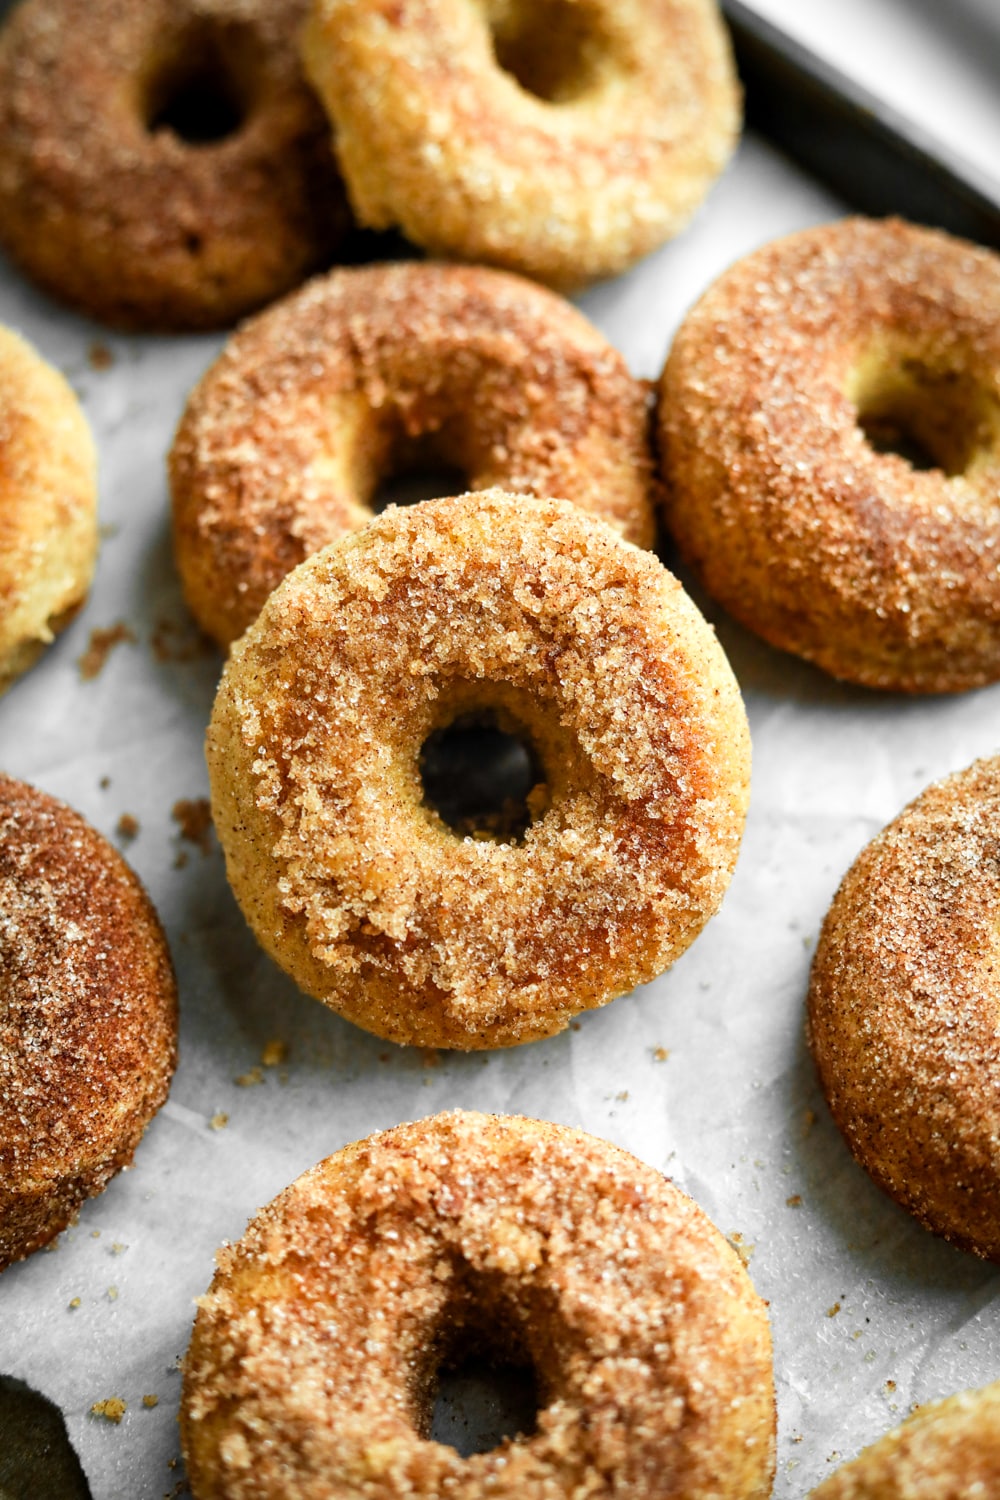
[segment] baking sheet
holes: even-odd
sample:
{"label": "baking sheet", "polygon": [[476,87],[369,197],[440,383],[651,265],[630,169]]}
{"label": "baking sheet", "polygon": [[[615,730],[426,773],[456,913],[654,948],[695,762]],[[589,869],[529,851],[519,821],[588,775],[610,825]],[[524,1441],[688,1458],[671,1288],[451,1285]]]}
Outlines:
{"label": "baking sheet", "polygon": [[[195,1297],[207,1287],[217,1244],[240,1235],[251,1213],[320,1157],[373,1130],[453,1106],[526,1113],[581,1127],[617,1143],[674,1177],[744,1249],[753,1279],[772,1309],[780,1422],[777,1497],[801,1496],[835,1464],[900,1420],[913,1404],[1000,1376],[1000,1272],[935,1240],[877,1192],[850,1159],[821,1102],[803,1041],[803,999],[814,938],[834,889],[857,850],[928,781],[999,748],[1000,687],[952,699],[905,701],[843,687],[754,640],[705,602],[744,689],[755,747],[752,806],[739,867],[721,913],[671,973],[553,1039],[513,1051],[467,1057],[399,1049],[357,1030],[298,993],[256,947],[229,892],[217,844],[186,841],[173,810],[208,792],[201,745],[221,661],[201,648],[185,614],[171,560],[164,458],[188,389],[222,344],[221,338],[117,338],[46,302],[12,271],[0,267],[0,320],[18,327],[70,377],[100,441],[103,548],[91,601],[75,625],[0,704],[0,765],[67,800],[113,839],[123,813],[140,825],[125,852],[147,885],[169,933],[182,995],[181,1062],[169,1101],[141,1143],[135,1166],[89,1204],[52,1249],[6,1271],[0,1282],[0,1368],[27,1380],[61,1405],[97,1500],[150,1500],[184,1491],[175,1413]],[[626,277],[579,299],[640,375],[656,375],[683,310],[730,260],[782,232],[839,215],[843,207],[751,138],[690,232]],[[135,638],[114,645],[97,677],[84,681],[78,665],[93,632],[123,623]],[[92,1404],[116,1396],[128,1405],[119,1425],[90,1414]]]}

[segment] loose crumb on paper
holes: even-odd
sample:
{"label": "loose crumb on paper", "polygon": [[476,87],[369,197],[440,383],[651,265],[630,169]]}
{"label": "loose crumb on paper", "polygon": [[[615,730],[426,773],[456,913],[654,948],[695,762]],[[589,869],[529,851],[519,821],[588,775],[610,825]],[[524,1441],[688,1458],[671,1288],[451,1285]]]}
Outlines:
{"label": "loose crumb on paper", "polygon": [[670,1050],[662,1046],[657,1046],[653,1051],[653,1057],[656,1062],[664,1062],[668,1060],[670,1056]]}
{"label": "loose crumb on paper", "polygon": [[147,1394],[142,1397],[142,1404],[145,1409],[154,1409],[159,1403],[159,1397],[155,1394]]}
{"label": "loose crumb on paper", "polygon": [[120,1398],[112,1397],[94,1403],[90,1409],[92,1415],[102,1418],[117,1425],[121,1422],[127,1408],[126,1402]]}
{"label": "loose crumb on paper", "polygon": [[786,1206],[793,1208],[798,1208],[802,1206],[803,1200],[801,1194],[796,1193],[786,1198]]}
{"label": "loose crumb on paper", "polygon": [[88,361],[92,369],[96,371],[105,371],[111,368],[115,362],[115,357],[113,352],[107,344],[99,340],[95,340],[90,344],[88,352]]}
{"label": "loose crumb on paper", "polygon": [[132,841],[137,837],[140,830],[139,820],[133,815],[126,812],[121,815],[116,826],[116,834],[120,840],[127,843]]}
{"label": "loose crumb on paper", "polygon": [[223,1111],[218,1111],[209,1119],[208,1123],[211,1130],[218,1131],[223,1129],[228,1125],[229,1119],[229,1114]]}
{"label": "loose crumb on paper", "polygon": [[831,1319],[838,1315],[841,1310],[841,1303],[838,1301],[827,1309],[826,1316]]}
{"label": "loose crumb on paper", "polygon": [[131,627],[120,621],[112,626],[104,628],[96,628],[91,631],[88,647],[77,663],[81,679],[85,681],[93,680],[101,673],[111,652],[121,644],[135,644],[136,637]]}
{"label": "loose crumb on paper", "polygon": [[211,853],[212,846],[213,828],[210,805],[207,797],[192,799],[180,799],[173,805],[171,816],[178,825],[180,839],[195,845],[206,856]]}
{"label": "loose crumb on paper", "polygon": [[260,1065],[255,1065],[245,1073],[236,1077],[234,1081],[236,1085],[245,1088],[263,1084],[265,1082],[263,1071]]}
{"label": "loose crumb on paper", "polygon": [[261,1064],[266,1068],[272,1068],[278,1066],[286,1060],[288,1053],[288,1044],[280,1038],[273,1038],[266,1043],[261,1055]]}

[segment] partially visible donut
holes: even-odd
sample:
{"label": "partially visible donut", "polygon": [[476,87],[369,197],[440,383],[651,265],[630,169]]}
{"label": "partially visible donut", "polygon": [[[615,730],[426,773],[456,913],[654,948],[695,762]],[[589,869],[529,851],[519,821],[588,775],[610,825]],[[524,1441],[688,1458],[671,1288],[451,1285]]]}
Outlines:
{"label": "partially visible donut", "polygon": [[380,479],[418,455],[463,470],[470,490],[496,485],[519,492],[564,497],[609,521],[631,541],[650,546],[654,536],[647,394],[615,349],[568,303],[525,280],[485,269],[426,264],[400,264],[338,271],[309,285],[241,329],[192,394],[171,454],[175,550],[189,605],[204,629],[224,646],[243,632],[285,574],[308,555],[372,518],[371,502]]}
{"label": "partially visible donut", "polygon": [[73,810],[38,790],[0,775],[0,1131],[0,1270],[44,1245],[68,1224],[86,1198],[101,1192],[113,1175],[129,1164],[148,1121],[164,1101],[175,1064],[177,992],[164,935],[142,886],[113,848]]}
{"label": "partially visible donut", "polygon": [[97,553],[96,457],[88,424],[67,381],[20,337],[0,325],[0,693],[34,662],[56,633],[68,625],[86,599]]}
{"label": "partially visible donut", "polygon": [[[567,1500],[585,1495],[595,1500],[763,1500],[770,1492],[774,1466],[774,1398],[767,1316],[738,1258],[701,1210],[659,1174],[619,1149],[578,1131],[526,1119],[454,1112],[396,1128],[346,1148],[309,1171],[255,1217],[239,1244],[220,1252],[217,1274],[200,1307],[185,1365],[181,1428],[189,1478],[197,1500],[283,1500],[291,1494],[354,1500]],[[536,1431],[467,1458],[428,1437],[439,1370],[472,1346],[533,1367],[540,1397]]]}
{"label": "partially visible donut", "polygon": [[334,123],[336,148],[356,213],[362,222],[377,229],[394,225],[433,253],[505,267],[565,288],[618,273],[684,227],[733,150],[739,127],[739,96],[728,41],[713,0],[315,0],[304,49],[307,70]]}
{"label": "partially visible donut", "polygon": [[810,1043],[830,1109],[851,1150],[873,1179],[931,1230],[988,1259],[1000,1261],[1000,1032],[1000,758],[993,758],[929,787],[863,850],[842,883],[824,923],[813,966],[808,1005]]}
{"label": "partially visible donut", "polygon": [[[207,742],[214,817],[234,891],[259,941],[304,989],[364,1028],[401,1043],[470,1049],[516,1044],[561,1030],[581,1010],[601,1005],[661,973],[685,950],[720,904],[735,863],[748,797],[749,741],[740,692],[715,637],[683,590],[657,560],[570,504],[492,491],[392,510],[300,565],[271,596],[256,622],[232,650],[215,704]],[[523,834],[455,833],[426,794],[420,759],[436,734],[468,721],[492,724],[526,742],[538,767]]]}
{"label": "partially visible donut", "polygon": [[920,1407],[905,1422],[843,1466],[811,1492],[810,1500],[988,1500],[1000,1491],[1000,1382],[981,1389],[964,1391],[943,1400]]}
{"label": "partially visible donut", "polygon": [[48,292],[109,323],[143,330],[220,327],[283,293],[329,260],[349,220],[331,152],[323,110],[302,77],[295,40],[308,0],[22,0],[0,30],[0,243]]}
{"label": "partially visible donut", "polygon": [[687,316],[670,354],[662,379],[660,421],[667,525],[705,586],[737,619],[773,644],[811,660],[835,676],[876,688],[922,693],[960,691],[1000,678],[1000,256],[942,234],[894,221],[848,220],[799,232],[754,253],[727,271]]}

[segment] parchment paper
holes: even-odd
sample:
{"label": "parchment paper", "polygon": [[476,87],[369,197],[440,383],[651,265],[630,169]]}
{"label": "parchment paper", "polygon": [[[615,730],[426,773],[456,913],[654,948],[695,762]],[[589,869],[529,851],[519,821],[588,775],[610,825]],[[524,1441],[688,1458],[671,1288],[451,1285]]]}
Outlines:
{"label": "parchment paper", "polygon": [[[319,1158],[371,1130],[454,1106],[525,1113],[584,1127],[662,1168],[699,1201],[723,1232],[741,1235],[755,1284],[771,1304],[780,1416],[779,1497],[799,1497],[835,1463],[901,1420],[912,1404],[1000,1376],[1000,1272],[937,1241],[880,1194],[850,1159],[820,1099],[803,1041],[803,999],[815,934],[837,883],[858,849],[928,781],[999,748],[1000,687],[951,699],[905,701],[842,687],[754,640],[705,601],[745,692],[754,742],[753,803],[737,874],[722,911],[672,973],[549,1041],[494,1055],[428,1057],[369,1037],[300,995],[256,947],[228,889],[215,840],[206,853],[182,839],[171,809],[207,793],[201,744],[221,661],[196,647],[171,562],[163,459],[187,392],[223,340],[115,338],[41,299],[12,269],[1,271],[0,319],[20,328],[73,380],[100,441],[103,547],[89,607],[34,671],[0,703],[0,764],[70,802],[112,838],[122,813],[136,817],[140,830],[126,851],[166,922],[182,997],[181,1062],[169,1101],[141,1144],[135,1165],[86,1208],[53,1249],[7,1271],[0,1282],[0,1367],[29,1381],[60,1403],[98,1500],[159,1500],[180,1485],[177,1365],[220,1241],[240,1236],[251,1213]],[[589,292],[580,302],[642,376],[656,375],[682,311],[730,260],[779,233],[840,214],[843,208],[752,138],[690,232],[627,277]],[[123,621],[136,638],[114,648],[96,679],[82,681],[77,666],[92,631]],[[119,1426],[90,1415],[91,1404],[115,1396],[128,1404]],[[262,1065],[273,1040],[288,1045],[284,1062]]]}

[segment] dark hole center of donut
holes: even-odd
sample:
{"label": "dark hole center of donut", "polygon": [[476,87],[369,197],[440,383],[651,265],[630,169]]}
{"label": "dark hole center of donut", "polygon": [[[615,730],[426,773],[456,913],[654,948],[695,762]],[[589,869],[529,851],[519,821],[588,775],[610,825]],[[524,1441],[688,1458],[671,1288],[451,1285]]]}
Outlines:
{"label": "dark hole center of donut", "polygon": [[918,471],[939,470],[951,478],[965,473],[980,449],[989,439],[989,421],[981,391],[970,377],[958,371],[942,371],[925,368],[918,360],[910,358],[876,367],[874,374],[866,373],[854,395],[857,423],[872,449],[879,453],[897,455]]}
{"label": "dark hole center of donut", "polygon": [[214,48],[208,48],[201,55],[176,62],[157,79],[151,92],[147,114],[147,127],[151,133],[168,130],[186,144],[193,146],[213,145],[236,134],[245,122],[246,110],[240,87],[224,59]]}
{"label": "dark hole center of donut", "polygon": [[535,1373],[531,1366],[477,1354],[468,1356],[440,1371],[430,1430],[431,1440],[451,1446],[464,1458],[491,1451],[508,1439],[532,1436],[536,1430],[539,1396]]}
{"label": "dark hole center of donut", "polygon": [[595,18],[579,0],[506,0],[492,8],[491,32],[494,54],[499,67],[512,76],[524,91],[548,103],[559,104],[569,103],[585,94],[594,82],[596,55],[602,49]]}
{"label": "dark hole center of donut", "polygon": [[530,804],[539,802],[537,789],[545,783],[544,770],[527,736],[506,731],[487,713],[460,716],[452,724],[434,731],[425,742],[419,761],[425,801],[450,829],[461,836],[484,837],[512,844],[521,840],[537,814]]}
{"label": "dark hole center of donut", "polygon": [[405,506],[427,500],[465,493],[469,487],[468,477],[461,469],[430,461],[426,463],[415,463],[396,470],[380,482],[370,503],[373,512],[378,515],[390,505]]}

